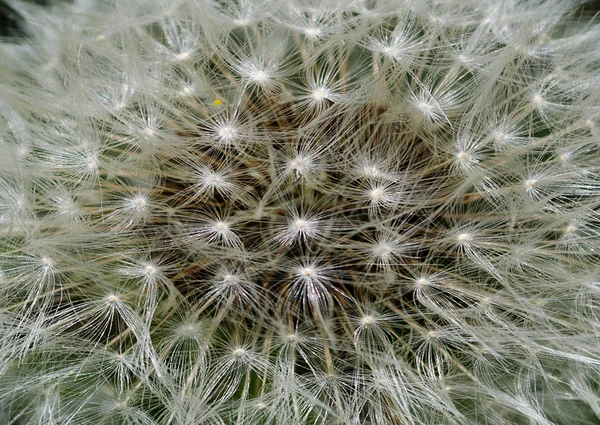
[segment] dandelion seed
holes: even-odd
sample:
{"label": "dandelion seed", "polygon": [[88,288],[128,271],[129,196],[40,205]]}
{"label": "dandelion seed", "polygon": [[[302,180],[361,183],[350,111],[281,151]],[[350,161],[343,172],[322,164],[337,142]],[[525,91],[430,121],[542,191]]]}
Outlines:
{"label": "dandelion seed", "polygon": [[93,156],[88,156],[86,159],[86,165],[87,171],[91,174],[97,174],[99,169],[98,158]]}
{"label": "dandelion seed", "polygon": [[329,98],[330,94],[329,90],[323,87],[318,87],[312,92],[312,96],[315,101],[317,102],[321,102],[324,100]]}
{"label": "dandelion seed", "polygon": [[571,153],[567,152],[560,154],[559,158],[560,162],[567,163],[571,158]]}
{"label": "dandelion seed", "polygon": [[177,328],[177,333],[181,336],[188,338],[192,338],[198,335],[199,333],[199,328],[194,324],[185,324]]}
{"label": "dandelion seed", "polygon": [[468,233],[462,233],[457,236],[457,241],[460,243],[467,243],[472,241],[473,240],[472,236]]}
{"label": "dandelion seed", "polygon": [[241,248],[242,246],[242,241],[232,228],[233,222],[215,217],[208,217],[201,222],[200,226],[192,227],[188,235],[193,239],[204,239],[208,242],[221,244],[225,246]]}
{"label": "dandelion seed", "polygon": [[429,286],[432,283],[426,278],[418,278],[415,283],[416,283],[417,287],[422,288]]}
{"label": "dandelion seed", "polygon": [[234,139],[236,135],[236,131],[233,127],[229,126],[224,126],[218,130],[218,134],[220,139],[225,142],[229,143],[234,140]]}
{"label": "dandelion seed", "polygon": [[376,321],[374,317],[370,315],[365,315],[367,316],[362,317],[360,321],[361,326],[369,326],[375,324]]}
{"label": "dandelion seed", "polygon": [[304,158],[301,154],[291,161],[289,165],[289,169],[293,170],[297,181],[299,179],[309,171],[312,165],[310,159]]}
{"label": "dandelion seed", "polygon": [[55,265],[55,263],[51,258],[47,257],[43,257],[42,260],[42,265],[44,272],[48,272],[52,271]]}
{"label": "dandelion seed", "polygon": [[306,218],[299,218],[299,217],[289,222],[287,229],[283,229],[282,233],[278,237],[281,243],[288,244],[299,240],[306,241],[316,236],[318,231],[318,220]]}
{"label": "dandelion seed", "polygon": [[367,182],[366,192],[363,196],[367,201],[369,205],[372,210],[376,210],[380,208],[386,208],[394,205],[396,199],[392,191],[393,186],[390,182],[381,183]]}
{"label": "dandelion seed", "polygon": [[245,350],[242,348],[237,348],[233,350],[232,355],[237,358],[241,358],[245,356],[246,356],[246,350]]}
{"label": "dandelion seed", "polygon": [[364,166],[362,170],[364,176],[369,177],[378,177],[382,174],[376,166]]}
{"label": "dandelion seed", "polygon": [[304,30],[305,34],[310,38],[316,39],[317,38],[322,34],[322,30],[319,28],[313,27],[309,27]]}
{"label": "dandelion seed", "polygon": [[110,295],[106,298],[106,302],[110,305],[115,305],[121,302],[118,296],[114,295]]}
{"label": "dandelion seed", "polygon": [[538,192],[538,179],[531,178],[524,181],[525,194],[526,193],[532,195],[537,194]]}
{"label": "dandelion seed", "polygon": [[532,100],[533,104],[537,107],[542,107],[546,102],[542,96],[541,94],[537,93],[533,95]]}

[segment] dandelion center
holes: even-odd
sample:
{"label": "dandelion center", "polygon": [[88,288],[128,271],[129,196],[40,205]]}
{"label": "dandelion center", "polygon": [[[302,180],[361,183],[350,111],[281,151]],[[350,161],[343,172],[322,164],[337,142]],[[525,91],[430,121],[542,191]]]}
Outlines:
{"label": "dandelion center", "polygon": [[589,1],[401,0],[135,0],[32,2],[5,0],[27,34],[0,38],[0,345],[0,417],[3,423],[251,424],[466,423],[598,423],[600,392],[597,382],[600,360],[596,335],[600,329],[598,269],[600,248],[599,67],[600,20]]}

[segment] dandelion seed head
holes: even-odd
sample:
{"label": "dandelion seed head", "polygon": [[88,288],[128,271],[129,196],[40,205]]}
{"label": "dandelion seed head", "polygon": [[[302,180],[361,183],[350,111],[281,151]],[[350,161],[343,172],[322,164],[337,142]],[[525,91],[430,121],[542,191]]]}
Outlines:
{"label": "dandelion seed head", "polygon": [[600,108],[596,74],[600,26],[587,5],[557,0],[519,1],[402,0],[326,2],[255,0],[195,1],[112,0],[98,8],[94,1],[52,2],[52,7],[11,0],[8,7],[27,20],[27,35],[0,39],[0,347],[0,422],[15,423],[244,423],[337,424],[380,423],[598,423],[597,300],[600,294],[596,255],[600,250],[597,112]]}

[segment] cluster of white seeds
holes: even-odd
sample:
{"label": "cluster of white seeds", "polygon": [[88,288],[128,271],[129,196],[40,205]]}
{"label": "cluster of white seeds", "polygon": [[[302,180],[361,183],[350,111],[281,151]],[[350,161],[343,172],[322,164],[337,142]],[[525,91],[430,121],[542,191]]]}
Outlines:
{"label": "cluster of white seeds", "polygon": [[10,0],[26,19],[29,38],[0,40],[0,424],[241,425],[592,424],[600,420],[600,216],[600,132],[600,28],[577,3],[554,0],[348,0],[194,0],[76,1],[51,8]]}

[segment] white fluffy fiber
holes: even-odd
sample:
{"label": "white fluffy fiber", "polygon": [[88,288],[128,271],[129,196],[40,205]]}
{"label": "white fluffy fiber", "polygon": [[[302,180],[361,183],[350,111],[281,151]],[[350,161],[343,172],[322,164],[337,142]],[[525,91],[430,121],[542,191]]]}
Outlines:
{"label": "white fluffy fiber", "polygon": [[573,1],[545,0],[323,0],[150,0],[78,1],[43,7],[14,0],[11,4],[26,20],[28,37],[0,42],[0,424],[272,425],[277,424],[584,425],[600,422],[600,215],[600,26]]}

